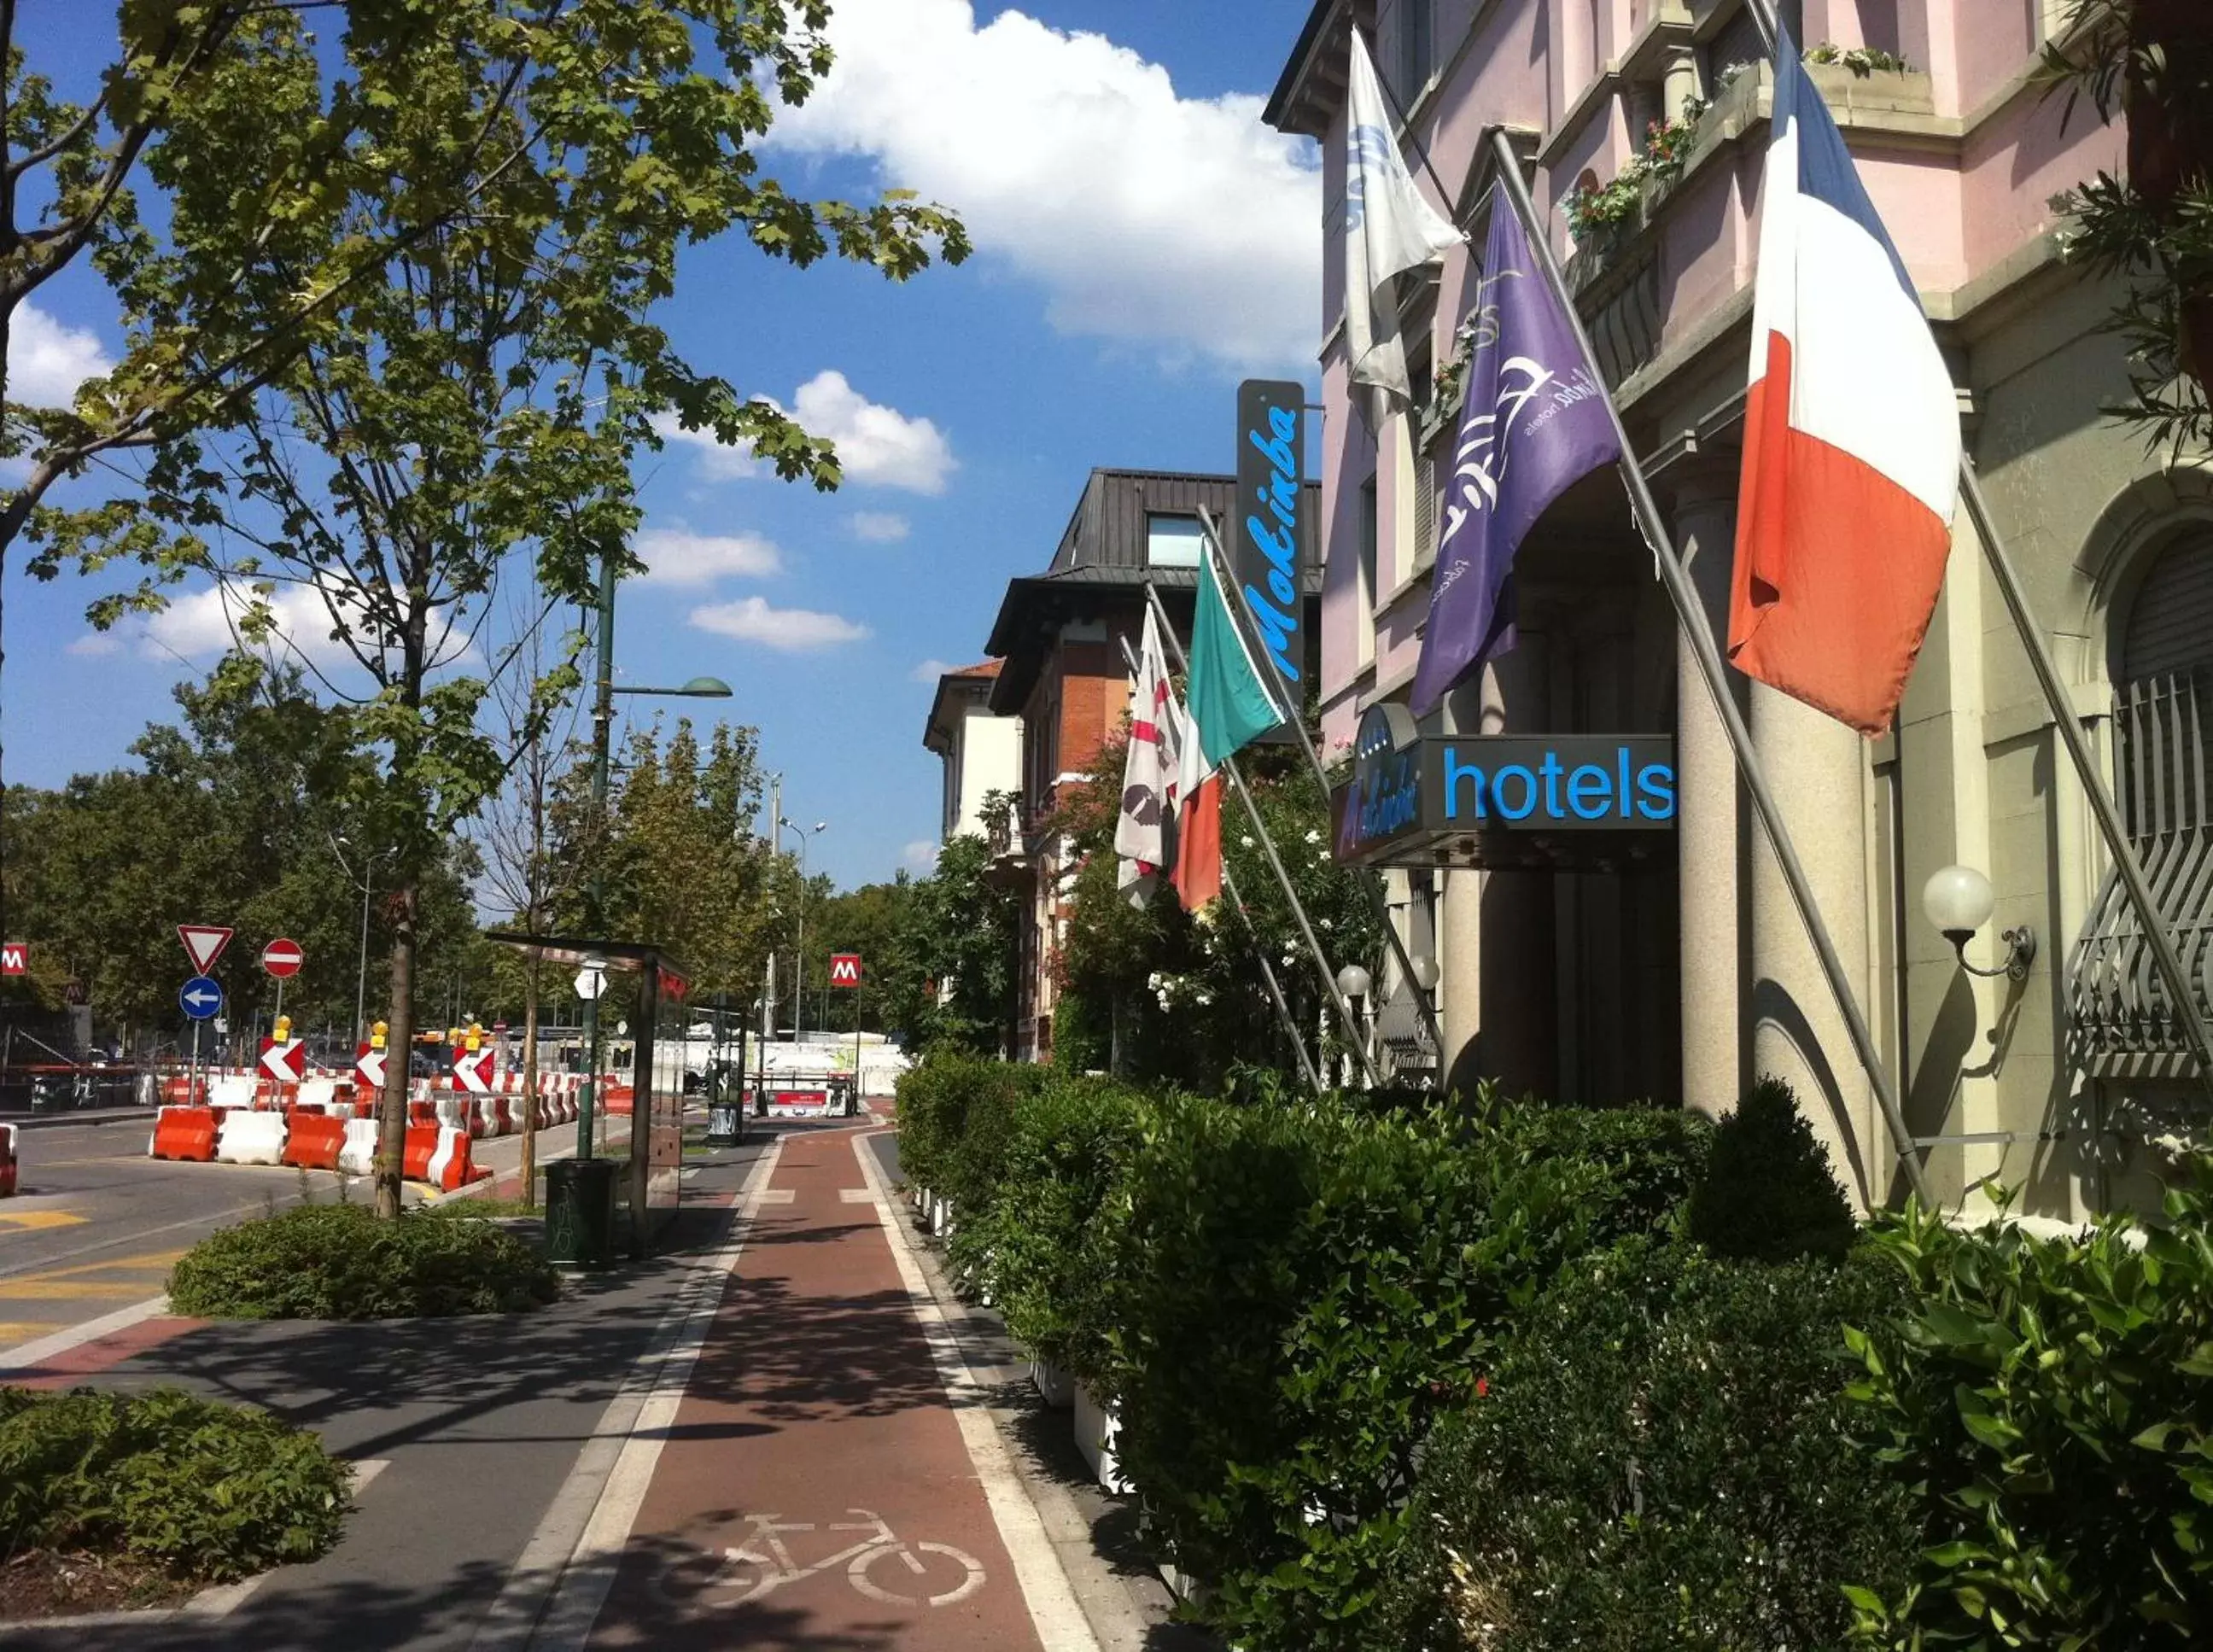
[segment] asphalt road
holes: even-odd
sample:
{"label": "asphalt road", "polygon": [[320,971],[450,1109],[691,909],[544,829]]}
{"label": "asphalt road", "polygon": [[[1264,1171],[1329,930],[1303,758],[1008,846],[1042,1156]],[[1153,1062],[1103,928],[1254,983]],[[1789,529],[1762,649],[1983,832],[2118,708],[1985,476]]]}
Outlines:
{"label": "asphalt road", "polygon": [[[303,1200],[327,1204],[341,1197],[338,1175],[288,1168],[176,1162],[147,1157],[150,1119],[95,1125],[46,1127],[18,1132],[19,1192],[0,1201],[0,1365],[9,1349],[158,1295],[175,1260],[197,1241],[218,1228]],[[519,1137],[476,1143],[476,1160],[503,1173],[520,1161]],[[541,1136],[541,1157],[573,1143],[574,1130],[558,1130]],[[365,1202],[371,1195],[367,1179],[350,1179],[345,1196]]]}

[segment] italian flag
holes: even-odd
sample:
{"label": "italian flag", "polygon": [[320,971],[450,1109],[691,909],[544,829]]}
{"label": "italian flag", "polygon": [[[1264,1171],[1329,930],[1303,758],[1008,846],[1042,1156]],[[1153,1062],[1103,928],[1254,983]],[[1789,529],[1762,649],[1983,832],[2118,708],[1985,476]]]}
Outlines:
{"label": "italian flag", "polygon": [[1216,767],[1256,739],[1282,725],[1286,717],[1222,593],[1215,569],[1211,546],[1202,552],[1190,652],[1186,714],[1190,731],[1180,751],[1178,796],[1182,800],[1175,885],[1185,907],[1194,911],[1217,897],[1221,890],[1220,777]]}

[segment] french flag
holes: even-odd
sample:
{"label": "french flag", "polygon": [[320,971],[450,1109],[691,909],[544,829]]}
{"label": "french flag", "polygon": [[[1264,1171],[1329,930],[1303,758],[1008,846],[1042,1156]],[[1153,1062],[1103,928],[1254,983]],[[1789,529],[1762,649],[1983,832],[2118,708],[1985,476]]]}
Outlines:
{"label": "french flag", "polygon": [[1954,386],[1905,266],[1874,210],[1841,137],[1788,34],[1778,30],[1771,142],[1765,174],[1729,629],[1729,657],[1745,673],[1873,736],[1890,727],[1940,593],[1957,498],[1961,439]]}

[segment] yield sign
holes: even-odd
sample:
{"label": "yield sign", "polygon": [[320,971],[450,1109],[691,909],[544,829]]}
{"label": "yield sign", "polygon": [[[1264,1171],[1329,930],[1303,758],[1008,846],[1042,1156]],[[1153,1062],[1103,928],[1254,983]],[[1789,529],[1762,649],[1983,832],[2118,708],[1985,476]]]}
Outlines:
{"label": "yield sign", "polygon": [[857,954],[832,954],[830,961],[829,984],[833,987],[858,988],[861,984],[862,960]]}
{"label": "yield sign", "polygon": [[196,972],[203,976],[209,972],[235,933],[231,928],[205,925],[184,924],[179,926],[179,935]]}
{"label": "yield sign", "polygon": [[304,1076],[304,1040],[294,1039],[281,1043],[265,1038],[260,1045],[259,1070],[264,1076],[281,1082],[296,1083],[302,1082]]}
{"label": "yield sign", "polygon": [[385,1088],[387,1068],[387,1052],[364,1042],[358,1045],[354,1072],[357,1098],[365,1093],[381,1094]]}

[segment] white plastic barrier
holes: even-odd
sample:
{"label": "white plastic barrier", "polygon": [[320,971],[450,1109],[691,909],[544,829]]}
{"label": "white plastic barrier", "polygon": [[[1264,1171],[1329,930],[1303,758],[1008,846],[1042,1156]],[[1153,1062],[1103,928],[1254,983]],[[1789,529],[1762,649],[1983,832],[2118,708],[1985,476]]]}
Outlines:
{"label": "white plastic barrier", "polygon": [[481,1135],[487,1137],[496,1137],[503,1133],[500,1099],[493,1094],[475,1098],[475,1108],[478,1119],[481,1125]]}
{"label": "white plastic barrier", "polygon": [[470,1098],[464,1096],[441,1096],[435,1100],[437,1118],[442,1125],[467,1132],[470,1129],[474,1110]]}
{"label": "white plastic barrier", "polygon": [[371,1174],[378,1137],[378,1121],[375,1119],[351,1119],[345,1122],[344,1139],[338,1159],[338,1169],[345,1174],[363,1176]]}
{"label": "white plastic barrier", "polygon": [[335,1100],[336,1081],[329,1077],[313,1077],[303,1080],[298,1087],[297,1105],[326,1113],[329,1112]]}
{"label": "white plastic barrier", "polygon": [[241,1109],[226,1113],[217,1128],[216,1159],[222,1163],[279,1165],[286,1138],[285,1115],[277,1112],[255,1112]]}
{"label": "white plastic barrier", "polygon": [[254,1103],[259,1080],[255,1075],[248,1073],[223,1073],[213,1075],[207,1082],[208,1100],[210,1105],[223,1107],[251,1108]]}

